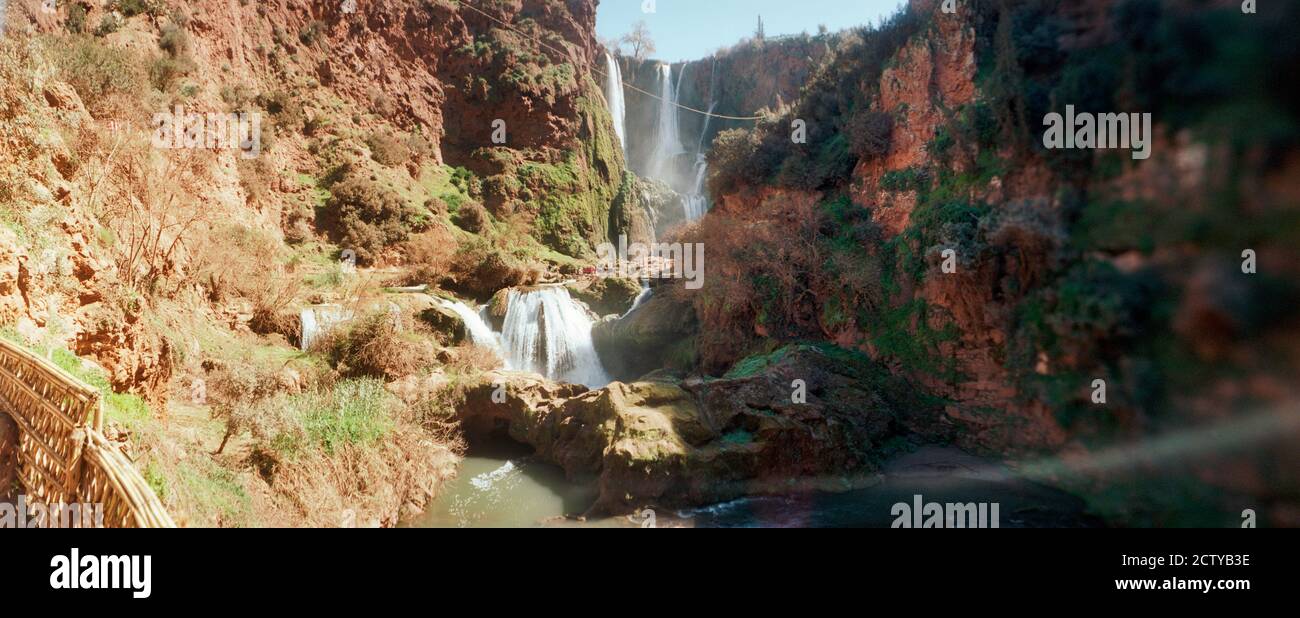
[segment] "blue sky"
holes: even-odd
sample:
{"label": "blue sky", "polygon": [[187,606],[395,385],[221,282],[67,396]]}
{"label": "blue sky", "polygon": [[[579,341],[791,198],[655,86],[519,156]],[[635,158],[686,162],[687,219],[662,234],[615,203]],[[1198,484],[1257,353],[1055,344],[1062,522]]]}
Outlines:
{"label": "blue sky", "polygon": [[767,36],[805,32],[815,35],[819,24],[824,24],[833,31],[877,21],[882,17],[894,13],[904,0],[654,0],[655,12],[651,14],[644,13],[641,6],[649,0],[600,0],[597,17],[597,33],[604,39],[615,40],[628,32],[637,21],[645,19],[657,48],[655,58],[672,62],[702,58],[753,34],[756,28],[758,16],[762,16]]}

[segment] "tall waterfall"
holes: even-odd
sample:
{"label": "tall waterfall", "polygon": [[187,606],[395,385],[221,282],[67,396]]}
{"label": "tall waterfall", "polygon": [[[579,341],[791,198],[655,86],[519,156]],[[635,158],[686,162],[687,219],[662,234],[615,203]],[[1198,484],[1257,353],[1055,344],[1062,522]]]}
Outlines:
{"label": "tall waterfall", "polygon": [[558,381],[585,385],[592,388],[601,388],[611,381],[604,369],[594,348],[591,335],[592,321],[579,304],[573,300],[565,288],[549,287],[525,292],[511,291],[507,313],[503,327],[502,339],[506,365],[509,370],[534,372]]}
{"label": "tall waterfall", "polygon": [[662,180],[671,183],[672,165],[674,158],[684,153],[684,149],[680,141],[676,101],[676,89],[672,80],[672,67],[666,63],[658,66],[660,85],[660,97],[659,114],[655,146],[650,160],[649,173],[651,178]]}
{"label": "tall waterfall", "polygon": [[614,125],[615,132],[625,153],[627,149],[626,122],[626,113],[621,71],[619,64],[613,56],[607,52],[605,55],[606,59],[606,98]]}
{"label": "tall waterfall", "polygon": [[703,143],[708,131],[711,115],[716,108],[716,102],[711,102],[708,111],[710,115],[705,118],[699,139],[697,143],[696,160],[694,167],[695,174],[691,187],[683,197],[683,203],[685,211],[685,220],[694,221],[704,216],[708,209],[708,200],[704,186],[707,175],[707,156],[703,149]]}

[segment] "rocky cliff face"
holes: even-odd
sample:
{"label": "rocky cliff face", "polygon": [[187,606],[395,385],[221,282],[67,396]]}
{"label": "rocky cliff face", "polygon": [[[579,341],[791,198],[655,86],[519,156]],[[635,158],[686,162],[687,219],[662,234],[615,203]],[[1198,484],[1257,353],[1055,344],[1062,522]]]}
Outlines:
{"label": "rocky cliff face", "polygon": [[[764,40],[746,40],[704,59],[672,64],[672,74],[680,105],[707,112],[712,106],[716,115],[748,117],[763,109],[776,109],[797,99],[802,88],[818,65],[826,60],[842,38],[840,34],[823,33]],[[625,81],[635,87],[626,91],[628,133],[642,138],[630,140],[628,156],[630,167],[644,175],[649,166],[648,161],[653,151],[659,112],[659,100],[644,93],[660,94],[661,87],[657,61],[621,57],[620,62]],[[682,111],[678,115],[683,144],[691,161],[698,149],[706,151],[720,131],[749,125],[745,122]]]}
{"label": "rocky cliff face", "polygon": [[[963,4],[956,15],[939,13],[936,2],[911,5],[922,26],[889,54],[879,73],[857,83],[858,103],[893,120],[885,147],[864,149],[849,172],[812,189],[790,181],[790,163],[804,152],[786,140],[789,119],[812,109],[805,105],[738,141],[744,164],[730,164],[734,149],[718,153],[713,173],[746,180],[715,195],[720,224],[696,237],[710,243],[713,273],[756,282],[695,296],[702,336],[719,331],[728,343],[703,352],[724,367],[766,340],[815,337],[866,351],[943,398],[959,445],[988,453],[1085,452],[1095,440],[1132,439],[1155,427],[1224,420],[1246,412],[1246,401],[1294,402],[1298,393],[1285,385],[1300,367],[1294,354],[1275,354],[1271,341],[1287,340],[1296,327],[1295,316],[1256,317],[1263,297],[1281,301],[1295,293],[1242,273],[1243,249],[1261,256],[1282,279],[1295,277],[1295,265],[1283,266],[1294,231],[1245,230],[1291,219],[1294,185],[1281,178],[1294,156],[1294,135],[1284,130],[1272,142],[1223,140],[1214,113],[1189,121],[1183,99],[1145,93],[1137,108],[1155,111],[1153,156],[1136,162],[1126,152],[1048,152],[1041,147],[1043,115],[1072,102],[1104,111],[1135,108],[1117,57],[1142,66],[1161,44],[1188,64],[1159,69],[1181,75],[1202,74],[1218,52],[1192,53],[1173,41],[1149,42],[1134,24],[1166,19],[1169,33],[1215,18],[1190,7],[1160,9],[1152,3],[1031,3],[1001,10],[995,3]],[[724,228],[781,225],[790,247],[810,247],[818,257],[805,265],[786,261],[756,268],[742,244],[731,245]],[[1235,482],[1254,484],[1278,450],[1268,446]],[[1204,110],[1233,105],[1242,91],[1225,91],[1207,98]],[[1253,377],[1243,379],[1210,367],[1229,358]],[[1278,91],[1256,95],[1270,108],[1291,96]],[[1261,62],[1277,64],[1289,55],[1259,50]],[[1094,401],[1096,379],[1109,386],[1104,405]],[[1178,87],[1143,72],[1152,90]],[[1220,225],[1241,216],[1241,225]]]}

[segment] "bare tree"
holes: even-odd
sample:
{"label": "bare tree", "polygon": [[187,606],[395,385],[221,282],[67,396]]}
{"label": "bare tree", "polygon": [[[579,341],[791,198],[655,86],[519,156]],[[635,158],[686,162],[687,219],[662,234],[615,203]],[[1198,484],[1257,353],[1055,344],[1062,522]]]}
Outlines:
{"label": "bare tree", "polygon": [[621,39],[621,43],[628,45],[631,49],[631,54],[637,61],[644,61],[657,50],[648,28],[647,23],[643,20],[637,22],[634,26],[632,31],[625,35]]}

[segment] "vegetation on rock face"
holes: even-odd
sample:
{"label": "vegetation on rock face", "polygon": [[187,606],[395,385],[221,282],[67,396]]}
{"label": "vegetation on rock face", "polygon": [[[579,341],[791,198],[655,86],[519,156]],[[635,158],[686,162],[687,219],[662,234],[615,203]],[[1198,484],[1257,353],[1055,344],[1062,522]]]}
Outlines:
{"label": "vegetation on rock face", "polygon": [[[773,185],[785,188],[812,190],[844,185],[857,162],[882,155],[888,150],[893,120],[889,115],[870,108],[877,93],[880,75],[890,58],[928,22],[908,7],[877,27],[861,27],[837,42],[835,50],[805,85],[800,98],[789,108],[750,129],[734,129],[719,135],[710,156],[710,191],[717,196],[741,186]],[[792,138],[796,118],[806,130],[806,143],[797,143]]]}
{"label": "vegetation on rock face", "polygon": [[[1,108],[0,153],[0,251],[30,265],[25,280],[40,306],[0,288],[0,316],[19,339],[72,350],[104,367],[86,375],[107,394],[112,432],[138,449],[140,469],[182,525],[338,525],[344,508],[355,509],[359,524],[394,524],[401,509],[419,508],[442,480],[450,477],[462,447],[439,394],[438,375],[484,371],[493,365],[481,353],[422,327],[418,310],[387,311],[385,284],[425,284],[484,299],[504,288],[580,270],[578,260],[610,234],[609,207],[624,184],[622,155],[599,93],[584,64],[594,40],[575,24],[572,5],[531,17],[528,8],[509,18],[527,35],[509,33],[447,3],[398,3],[412,21],[455,20],[466,27],[434,36],[359,20],[346,30],[315,19],[295,30],[298,7],[239,3],[232,21],[227,7],[142,0],[119,0],[103,5],[71,3],[60,31],[34,35],[12,30],[0,42]],[[249,112],[261,116],[261,153],[253,160],[223,149],[156,149],[141,118],[180,107],[188,111]],[[379,88],[367,75],[331,62],[328,54],[353,45],[365,49],[381,72],[392,70],[403,35],[417,52],[450,60],[407,77],[421,92]],[[363,317],[300,353],[302,310],[328,304]],[[489,137],[459,130],[500,116],[511,119],[508,143],[476,153]],[[529,124],[517,116],[521,97],[548,120]],[[169,417],[194,430],[194,439],[176,440]],[[478,75],[467,91],[451,87],[455,75]],[[55,359],[80,372],[79,357],[56,351]],[[475,39],[463,55],[453,54],[463,30]],[[523,163],[534,173],[528,186],[515,174]],[[538,48],[539,39],[561,52]]]}
{"label": "vegetation on rock face", "polygon": [[[899,49],[920,39],[936,55],[966,33],[943,40],[938,19],[905,14],[844,44],[789,112],[750,129],[722,132],[710,156],[710,190],[728,209],[712,213],[689,238],[709,246],[710,271],[729,275],[688,296],[701,320],[699,349],[704,367],[716,373],[775,342],[830,338],[855,344],[973,410],[999,408],[991,418],[1010,424],[1021,406],[1054,411],[1053,424],[1085,442],[1146,430],[1150,424],[1185,424],[1189,401],[1219,396],[1195,385],[1234,378],[1212,359],[1251,348],[1249,366],[1281,380],[1295,363],[1268,349],[1261,332],[1240,326],[1285,323],[1258,304],[1287,305],[1298,290],[1263,277],[1236,276],[1243,248],[1282,256],[1300,231],[1281,194],[1246,190],[1265,184],[1283,167],[1257,167],[1247,161],[1282,160],[1300,136],[1294,96],[1253,70],[1296,63],[1295,34],[1276,29],[1262,35],[1235,9],[1193,10],[1145,0],[1118,1],[1106,20],[1117,36],[1087,38],[1059,17],[1059,1],[1021,3],[976,2],[965,15],[975,40],[975,96],[969,103],[939,112],[936,126],[907,129],[933,133],[922,155],[891,169],[878,158],[897,150],[888,137],[892,110],[878,108],[880,73]],[[1138,109],[1153,112],[1163,156],[1132,163],[1126,153],[1043,149],[1040,119],[1068,104],[1087,111]],[[1207,165],[1189,184],[1173,188],[1170,158],[1200,154]],[[1106,413],[1099,415],[1086,387],[1099,377],[1112,384]],[[807,145],[790,143],[790,119],[806,119],[810,136]],[[895,229],[885,218],[887,206],[907,213]],[[1015,394],[991,395],[987,385],[1000,380]],[[1257,122],[1244,123],[1243,109],[1258,110]],[[1059,437],[1038,440],[1034,448],[1053,447]],[[1006,449],[1009,440],[988,438],[995,449]],[[943,274],[949,250],[956,272]],[[981,444],[973,433],[961,444]]]}
{"label": "vegetation on rock face", "polygon": [[331,196],[326,204],[328,219],[335,221],[340,233],[339,242],[341,246],[355,251],[357,259],[364,264],[374,263],[385,248],[396,245],[407,240],[417,219],[416,212],[396,191],[377,182],[373,177],[369,178],[359,175],[351,175],[331,187]]}

